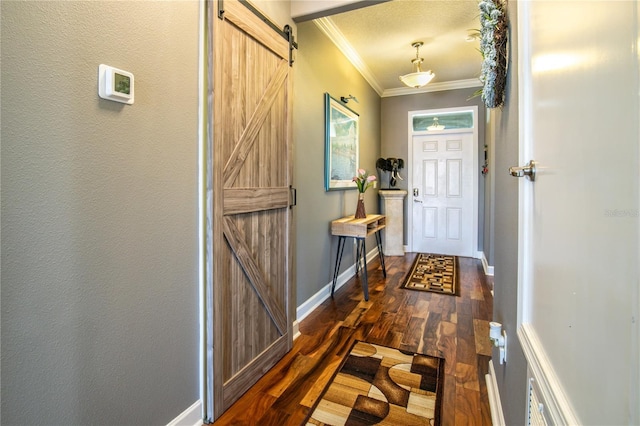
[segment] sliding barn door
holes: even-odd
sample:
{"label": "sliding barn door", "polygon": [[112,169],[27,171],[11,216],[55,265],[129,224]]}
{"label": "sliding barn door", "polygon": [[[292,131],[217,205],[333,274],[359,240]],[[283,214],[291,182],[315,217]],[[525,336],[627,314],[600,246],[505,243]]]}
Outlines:
{"label": "sliding barn door", "polygon": [[289,42],[241,3],[229,0],[224,0],[222,18],[213,18],[213,153],[212,187],[213,339],[213,411],[216,419],[291,348],[295,296],[292,289],[290,239],[291,217],[290,203],[291,161],[291,69],[289,65]]}

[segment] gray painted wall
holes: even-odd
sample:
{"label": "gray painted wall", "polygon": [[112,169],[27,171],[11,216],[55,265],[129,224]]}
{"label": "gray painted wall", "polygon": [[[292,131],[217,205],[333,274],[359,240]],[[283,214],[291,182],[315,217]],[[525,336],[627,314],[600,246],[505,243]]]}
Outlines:
{"label": "gray painted wall", "polygon": [[[1,240],[2,424],[166,424],[199,399],[198,334],[198,3],[194,1],[146,2],[1,2],[2,27]],[[135,105],[127,106],[97,98],[97,69],[101,62],[135,73]]]}
{"label": "gray painted wall", "polygon": [[[485,108],[479,97],[472,97],[477,88],[461,89],[382,98],[381,107],[381,156],[385,158],[390,157],[403,158],[406,162],[408,158],[408,115],[409,111],[471,106],[478,106],[478,151],[479,171],[483,161],[482,153],[485,137]],[[485,211],[484,179],[481,174],[478,179],[478,192],[479,196],[478,205],[478,249],[483,250]],[[408,208],[407,204],[412,199],[408,196],[405,200],[405,224],[407,223]],[[399,181],[398,188],[407,189],[407,180]],[[404,243],[407,244],[407,229],[405,225],[404,234]],[[404,170],[403,177],[409,172]]]}
{"label": "gray painted wall", "polygon": [[495,165],[495,111],[490,109],[486,111],[485,140],[486,155],[482,149],[479,154],[481,166],[485,163],[485,154],[487,158],[486,162],[488,170],[484,177],[484,221],[483,230],[484,234],[482,249],[489,266],[494,266],[494,251],[495,217],[493,213],[495,206],[495,174],[504,172],[496,170]]}
{"label": "gray painted wall", "polygon": [[495,180],[495,273],[494,281],[495,285],[493,317],[495,321],[502,323],[508,335],[508,362],[502,365],[498,363],[498,351],[494,348],[493,354],[494,366],[506,424],[523,424],[525,419],[526,397],[526,374],[527,364],[517,336],[518,276],[518,180],[508,175],[508,167],[519,164],[518,74],[518,49],[517,32],[515,27],[517,20],[517,2],[509,2],[508,10],[510,24],[509,39],[509,67],[504,108],[493,109],[495,116],[495,171],[493,175]]}
{"label": "gray painted wall", "polygon": [[291,17],[291,0],[251,0],[251,3],[273,22],[278,28],[283,29],[286,24],[290,25],[294,30],[294,36],[298,37],[295,30],[296,25]]}
{"label": "gray painted wall", "polygon": [[[324,153],[325,147],[324,114],[324,93],[327,92],[336,99],[353,94],[360,103],[349,101],[348,106],[360,115],[360,166],[371,172],[375,172],[375,162],[380,155],[380,98],[359,73],[329,39],[311,22],[304,22],[297,25],[297,38],[299,45],[295,66],[294,109],[294,129],[295,157],[294,185],[297,189],[297,206],[294,210],[296,228],[295,249],[296,255],[297,307],[305,302],[331,281],[338,239],[330,236],[330,221],[346,215],[354,214],[357,202],[357,190],[335,191],[324,192]],[[371,188],[365,194],[365,204],[367,213],[379,212],[377,189]],[[342,261],[341,272],[354,264],[353,246],[349,238]],[[375,240],[372,236],[367,242],[368,252],[375,247]]]}

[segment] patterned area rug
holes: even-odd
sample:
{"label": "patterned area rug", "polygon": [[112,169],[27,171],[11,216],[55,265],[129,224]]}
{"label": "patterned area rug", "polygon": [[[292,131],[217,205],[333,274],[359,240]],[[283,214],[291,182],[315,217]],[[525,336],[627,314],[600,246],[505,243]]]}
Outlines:
{"label": "patterned area rug", "polygon": [[307,420],[306,425],[394,425],[439,425],[444,375],[444,359],[406,352],[378,345],[356,341],[332,380],[328,384]]}
{"label": "patterned area rug", "polygon": [[416,258],[410,272],[402,285],[403,288],[415,290],[436,292],[444,294],[459,295],[458,270],[458,260],[456,256],[452,256],[432,254],[420,253]]}

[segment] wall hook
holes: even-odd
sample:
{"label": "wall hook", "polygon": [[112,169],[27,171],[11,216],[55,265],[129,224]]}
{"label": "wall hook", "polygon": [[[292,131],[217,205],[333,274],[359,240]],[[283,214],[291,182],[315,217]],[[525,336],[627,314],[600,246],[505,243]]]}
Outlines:
{"label": "wall hook", "polygon": [[353,100],[357,103],[359,103],[359,102],[356,97],[350,94],[349,95],[348,97],[343,97],[345,96],[340,97],[340,99],[343,103],[347,104],[349,100]]}

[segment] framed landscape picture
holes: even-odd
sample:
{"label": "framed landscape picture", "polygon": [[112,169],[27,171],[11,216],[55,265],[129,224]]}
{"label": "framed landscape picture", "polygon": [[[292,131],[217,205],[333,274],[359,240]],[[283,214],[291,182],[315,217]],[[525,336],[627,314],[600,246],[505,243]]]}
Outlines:
{"label": "framed landscape picture", "polygon": [[351,179],[356,176],[359,157],[359,115],[342,103],[325,93],[325,191],[335,190],[356,189],[356,184]]}

